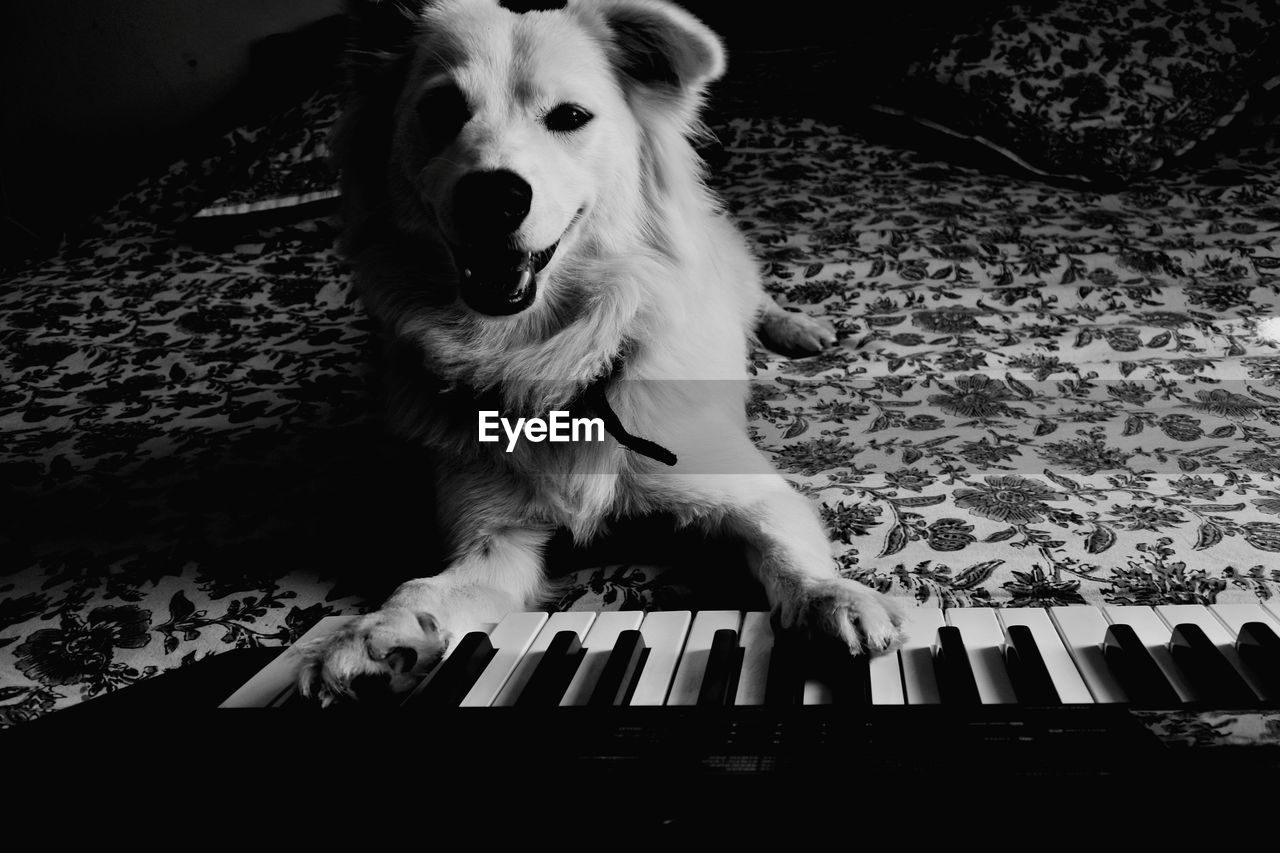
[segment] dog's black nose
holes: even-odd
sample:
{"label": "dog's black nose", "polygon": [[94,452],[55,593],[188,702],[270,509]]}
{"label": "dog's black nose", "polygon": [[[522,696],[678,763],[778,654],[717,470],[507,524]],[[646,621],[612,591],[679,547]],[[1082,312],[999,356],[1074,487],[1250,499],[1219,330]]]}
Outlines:
{"label": "dog's black nose", "polygon": [[455,222],[464,239],[483,240],[490,237],[505,236],[517,230],[529,211],[532,200],[532,187],[516,173],[504,170],[471,173],[461,178],[455,188],[454,205]]}

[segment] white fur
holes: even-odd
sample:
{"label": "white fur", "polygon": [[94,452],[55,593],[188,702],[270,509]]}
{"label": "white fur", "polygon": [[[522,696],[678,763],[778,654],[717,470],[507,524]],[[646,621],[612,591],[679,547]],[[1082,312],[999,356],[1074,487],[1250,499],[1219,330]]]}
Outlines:
{"label": "white fur", "polygon": [[[748,345],[757,323],[770,341],[814,351],[835,341],[830,324],[780,309],[766,295],[746,244],[702,183],[700,162],[690,142],[705,86],[725,69],[724,52],[717,38],[693,17],[662,0],[578,0],[562,11],[512,14],[490,0],[443,0],[424,9],[405,81],[395,102],[390,164],[361,153],[359,121],[370,122],[357,103],[350,116],[344,165],[349,243],[362,296],[388,336],[410,351],[419,371],[456,386],[499,391],[512,412],[540,415],[568,404],[622,354],[625,368],[609,387],[608,398],[627,430],[673,450],[681,462],[672,470],[608,441],[603,444],[522,444],[512,453],[476,441],[474,426],[450,426],[440,402],[404,382],[393,400],[394,425],[435,453],[442,526],[452,547],[452,565],[435,577],[409,581],[353,630],[312,651],[301,677],[302,690],[327,702],[348,692],[355,675],[382,672],[402,681],[387,653],[398,646],[415,651],[420,672],[450,638],[537,603],[543,592],[543,547],[558,526],[584,541],[599,533],[609,516],[667,512],[681,523],[743,538],[752,567],[785,625],[841,638],[853,652],[886,650],[900,639],[900,616],[885,597],[839,576],[817,514],[748,440],[745,416]],[[469,170],[496,168],[514,170],[533,187],[533,204],[516,237],[531,252],[561,240],[530,308],[507,318],[478,315],[457,299],[458,275],[450,263],[452,189]],[[433,150],[415,109],[423,90],[452,83],[465,93],[473,112],[455,139]],[[551,134],[539,122],[546,110],[565,100],[587,106],[595,118],[574,134]],[[660,46],[666,65],[650,79],[628,40],[637,32]]]}

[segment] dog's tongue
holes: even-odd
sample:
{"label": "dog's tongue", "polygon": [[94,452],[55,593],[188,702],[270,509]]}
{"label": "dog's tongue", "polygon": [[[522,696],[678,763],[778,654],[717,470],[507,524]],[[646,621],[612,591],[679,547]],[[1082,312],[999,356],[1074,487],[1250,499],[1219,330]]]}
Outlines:
{"label": "dog's tongue", "polygon": [[461,272],[461,294],[464,301],[474,310],[491,315],[504,315],[517,313],[530,305],[536,293],[535,272],[531,253],[505,249],[472,253],[463,261]]}

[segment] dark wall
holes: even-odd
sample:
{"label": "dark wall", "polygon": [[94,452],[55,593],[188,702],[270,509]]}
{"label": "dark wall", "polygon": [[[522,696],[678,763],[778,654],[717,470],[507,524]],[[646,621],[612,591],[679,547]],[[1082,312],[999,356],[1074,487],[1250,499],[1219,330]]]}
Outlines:
{"label": "dark wall", "polygon": [[68,222],[126,186],[164,150],[172,147],[220,107],[248,74],[251,45],[265,36],[292,30],[341,10],[341,0],[11,0],[0,5],[0,71],[4,93],[0,108],[0,185],[2,191],[5,255],[21,254],[25,243],[37,248],[56,244]]}

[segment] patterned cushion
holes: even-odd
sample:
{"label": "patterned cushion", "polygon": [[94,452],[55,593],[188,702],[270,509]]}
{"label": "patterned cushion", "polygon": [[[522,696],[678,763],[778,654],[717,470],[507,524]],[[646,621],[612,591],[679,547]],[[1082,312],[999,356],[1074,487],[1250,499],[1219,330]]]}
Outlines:
{"label": "patterned cushion", "polygon": [[1113,0],[1054,0],[1014,4],[988,17],[984,23],[954,36],[909,70],[901,93],[878,109],[911,116],[936,129],[975,140],[1035,172],[1065,179],[1127,181],[1153,172],[1207,140],[1245,108],[1257,91],[1276,84],[1279,13],[1269,0]]}
{"label": "patterned cushion", "polygon": [[259,132],[265,138],[263,150],[227,192],[200,209],[192,217],[193,225],[222,224],[224,219],[275,212],[303,216],[339,197],[336,173],[329,161],[328,137],[338,111],[339,97],[336,91],[326,88],[314,93],[299,105],[286,111]]}

